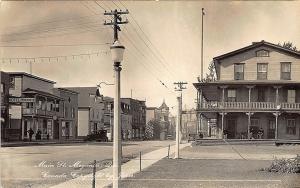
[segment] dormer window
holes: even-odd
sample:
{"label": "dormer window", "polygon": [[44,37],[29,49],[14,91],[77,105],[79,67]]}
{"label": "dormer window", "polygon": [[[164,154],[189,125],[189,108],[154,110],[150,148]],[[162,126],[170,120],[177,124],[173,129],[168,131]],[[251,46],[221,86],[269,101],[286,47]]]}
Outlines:
{"label": "dormer window", "polygon": [[265,50],[258,50],[260,51],[256,51],[256,57],[269,57],[269,51]]}

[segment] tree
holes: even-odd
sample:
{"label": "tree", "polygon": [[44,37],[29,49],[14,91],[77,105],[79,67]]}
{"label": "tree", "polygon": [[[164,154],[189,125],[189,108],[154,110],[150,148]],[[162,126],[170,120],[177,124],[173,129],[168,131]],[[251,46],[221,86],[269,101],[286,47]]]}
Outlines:
{"label": "tree", "polygon": [[294,45],[292,42],[288,41],[289,42],[284,42],[281,46],[281,43],[278,43],[278,45],[291,50],[296,51],[297,51],[297,47],[295,46]]}
{"label": "tree", "polygon": [[148,140],[156,138],[156,135],[159,134],[160,130],[160,125],[159,121],[152,119],[154,120],[150,120],[146,125],[145,132],[145,136],[147,140],[148,138]]}
{"label": "tree", "polygon": [[201,82],[211,82],[216,80],[216,68],[214,63],[213,61],[211,62],[210,63],[208,67],[208,72],[210,73],[206,73],[206,77],[201,80],[198,76],[198,81]]}

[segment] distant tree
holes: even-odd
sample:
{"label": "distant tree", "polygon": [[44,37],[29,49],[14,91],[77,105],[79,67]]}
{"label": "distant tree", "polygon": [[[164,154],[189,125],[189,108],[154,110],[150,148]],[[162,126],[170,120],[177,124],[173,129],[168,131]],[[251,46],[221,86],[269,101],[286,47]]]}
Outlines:
{"label": "distant tree", "polygon": [[160,130],[160,122],[156,120],[152,119],[154,120],[150,120],[146,125],[145,131],[145,135],[146,139],[150,140],[156,138],[155,134],[156,135],[159,134]]}
{"label": "distant tree", "polygon": [[278,45],[291,50],[296,51],[297,51],[297,48],[292,42],[288,41],[289,42],[284,42],[281,46],[281,43],[278,43]]}
{"label": "distant tree", "polygon": [[216,68],[214,63],[213,61],[211,62],[210,63],[208,67],[208,73],[206,73],[206,77],[201,80],[198,76],[198,81],[201,82],[211,82],[216,80]]}

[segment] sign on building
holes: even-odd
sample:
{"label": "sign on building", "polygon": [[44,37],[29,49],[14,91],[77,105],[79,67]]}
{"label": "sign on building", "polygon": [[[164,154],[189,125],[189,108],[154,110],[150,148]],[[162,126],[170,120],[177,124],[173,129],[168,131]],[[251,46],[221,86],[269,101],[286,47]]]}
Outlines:
{"label": "sign on building", "polygon": [[9,102],[14,103],[28,103],[35,102],[35,98],[9,98]]}

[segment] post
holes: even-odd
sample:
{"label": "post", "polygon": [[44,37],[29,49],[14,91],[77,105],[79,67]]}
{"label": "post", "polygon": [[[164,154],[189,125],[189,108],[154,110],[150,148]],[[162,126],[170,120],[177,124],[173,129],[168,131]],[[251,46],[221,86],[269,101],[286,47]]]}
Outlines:
{"label": "post", "polygon": [[169,157],[170,153],[170,145],[168,145],[168,160],[170,156]]}
{"label": "post", "polygon": [[177,98],[178,104],[177,115],[176,130],[176,138],[175,153],[175,159],[178,159],[179,157],[179,146],[180,142],[179,139],[180,119],[180,106],[181,98],[179,95]]}
{"label": "post", "polygon": [[201,43],[201,80],[203,80],[203,37],[204,33],[202,32],[204,32],[203,27],[203,16],[205,15],[204,10],[204,8],[202,8],[202,28]]}
{"label": "post", "polygon": [[92,188],[93,188],[97,187],[95,186],[96,182],[95,180],[96,168],[96,160],[94,160],[93,173],[93,177]]}
{"label": "post", "polygon": [[275,138],[277,141],[278,137],[278,115],[280,114],[276,113],[275,114]]}
{"label": "post", "polygon": [[139,156],[140,162],[140,173],[142,170],[142,166],[141,153],[142,153],[141,151]]}
{"label": "post", "polygon": [[121,175],[121,130],[120,113],[120,73],[122,69],[120,66],[120,62],[116,62],[114,63],[115,77],[115,89],[114,108],[114,123],[113,150],[113,186],[114,188],[118,188],[120,183]]}
{"label": "post", "polygon": [[222,120],[221,123],[222,129],[221,132],[222,130],[221,135],[223,140],[224,138],[224,112],[222,112],[221,115]]}
{"label": "post", "polygon": [[251,112],[249,112],[247,113],[248,117],[248,128],[247,126],[248,139],[250,139],[250,132],[251,118]]}

